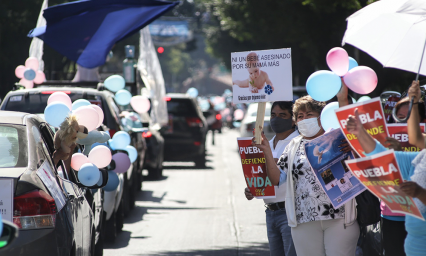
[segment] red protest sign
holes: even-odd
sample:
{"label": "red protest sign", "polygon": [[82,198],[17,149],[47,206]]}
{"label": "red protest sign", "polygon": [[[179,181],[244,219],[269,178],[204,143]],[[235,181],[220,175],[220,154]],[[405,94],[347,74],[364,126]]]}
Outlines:
{"label": "red protest sign", "polygon": [[354,175],[357,178],[376,196],[380,199],[394,212],[408,214],[421,219],[424,220],[419,210],[415,204],[412,198],[396,190],[395,187],[396,186],[403,182],[403,179],[397,162],[393,150],[389,150],[372,156],[358,159],[349,160],[345,161],[348,167]]}
{"label": "red protest sign", "polygon": [[384,108],[384,113],[386,121],[389,122],[391,115],[392,117],[392,112],[394,107],[399,100],[400,100],[400,96],[396,94],[394,95],[390,95],[386,101]]}
{"label": "red protest sign", "polygon": [[349,105],[335,110],[338,121],[340,126],[348,141],[354,150],[361,156],[365,156],[364,151],[361,146],[359,142],[357,137],[353,134],[348,132],[346,128],[347,119],[350,115],[354,115],[355,109],[358,108],[358,112],[360,115],[360,119],[364,127],[371,136],[383,144],[388,136],[388,132],[381,103],[379,98],[374,98],[374,99]]}
{"label": "red protest sign", "polygon": [[[421,151],[421,149],[409,143],[407,125],[406,123],[403,123],[399,124],[387,124],[389,135],[399,141],[404,152],[405,151]],[[421,131],[425,131],[425,125],[423,122],[421,125],[420,123]]]}
{"label": "red protest sign", "polygon": [[243,137],[241,138],[237,138],[238,142],[239,151],[241,158],[242,165],[244,176],[247,186],[252,194],[257,198],[275,198],[275,188],[267,176],[265,159],[264,155],[262,151],[256,147],[252,147],[252,137]]}

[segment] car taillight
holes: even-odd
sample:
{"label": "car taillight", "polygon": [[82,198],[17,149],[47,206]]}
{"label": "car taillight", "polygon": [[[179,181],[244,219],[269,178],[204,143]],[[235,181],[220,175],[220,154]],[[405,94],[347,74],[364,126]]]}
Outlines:
{"label": "car taillight", "polygon": [[171,101],[171,97],[164,97],[164,100],[167,101]]}
{"label": "car taillight", "polygon": [[188,126],[193,127],[202,127],[203,125],[203,124],[201,119],[197,117],[186,117],[186,121],[188,125]]}
{"label": "car taillight", "polygon": [[14,212],[13,221],[19,228],[24,229],[32,229],[49,228],[53,228],[55,225],[56,211],[57,213],[55,202],[53,198],[48,194],[42,190],[37,190],[15,197],[14,198]]}
{"label": "car taillight", "polygon": [[221,120],[222,118],[221,114],[216,114],[216,118],[217,120]]}
{"label": "car taillight", "polygon": [[117,131],[113,129],[110,129],[109,132],[111,139],[113,136]]}
{"label": "car taillight", "polygon": [[[42,91],[41,94],[53,94],[54,92],[58,92],[57,91]],[[60,92],[62,92],[66,94],[71,94],[71,91],[58,91]]]}
{"label": "car taillight", "polygon": [[145,132],[143,132],[142,135],[143,138],[150,138],[152,135],[153,134],[149,131]]}
{"label": "car taillight", "polygon": [[193,144],[196,146],[200,146],[201,144],[201,142],[199,141],[195,141]]}

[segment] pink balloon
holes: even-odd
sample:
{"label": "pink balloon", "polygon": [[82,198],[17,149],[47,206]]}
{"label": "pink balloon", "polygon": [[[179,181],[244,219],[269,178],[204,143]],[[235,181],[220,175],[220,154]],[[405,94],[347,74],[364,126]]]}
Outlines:
{"label": "pink balloon", "polygon": [[81,153],[76,153],[72,155],[71,162],[71,166],[73,169],[78,171],[83,164],[90,163],[89,159],[83,154]]}
{"label": "pink balloon", "polygon": [[130,103],[132,107],[136,112],[141,113],[147,113],[150,108],[150,102],[147,98],[140,95],[138,95],[132,97]]}
{"label": "pink balloon", "polygon": [[234,111],[234,119],[238,120],[242,120],[244,116],[244,114],[243,110],[239,109],[238,109]]}
{"label": "pink balloon", "polygon": [[102,109],[97,105],[92,104],[92,105],[89,106],[91,107],[97,111],[98,115],[99,121],[96,128],[100,126],[103,122],[104,118],[104,114]]}
{"label": "pink balloon", "polygon": [[43,71],[38,70],[37,72],[36,70],[36,76],[33,81],[34,83],[39,84],[43,83],[46,79],[45,80],[45,75]]}
{"label": "pink balloon", "polygon": [[29,57],[26,61],[25,63],[25,67],[28,68],[30,68],[34,70],[38,70],[39,64],[39,62],[37,58],[33,57]]}
{"label": "pink balloon", "polygon": [[33,88],[33,81],[25,80],[27,79],[23,78],[19,81],[19,84],[24,86],[26,89],[30,89]]}
{"label": "pink balloon", "polygon": [[47,103],[47,105],[51,104],[53,102],[60,102],[64,104],[71,110],[72,110],[72,102],[70,98],[66,93],[62,92],[53,92],[49,97]]}
{"label": "pink balloon", "polygon": [[17,66],[19,67],[16,67],[15,71],[15,75],[19,78],[23,78],[24,77],[24,73],[26,69],[25,66],[21,65]]}
{"label": "pink balloon", "polygon": [[116,167],[113,171],[117,173],[123,173],[127,172],[131,164],[131,162],[129,157],[127,154],[119,152],[120,153],[117,153],[112,156],[112,160],[116,161],[115,162]]}
{"label": "pink balloon", "polygon": [[108,147],[101,145],[92,149],[89,154],[88,159],[89,159],[91,163],[95,164],[98,168],[103,168],[109,165],[112,159],[112,157],[110,149]]}
{"label": "pink balloon", "polygon": [[376,88],[378,81],[377,75],[376,75],[375,71],[368,67],[364,66],[359,66],[351,69],[344,77],[344,81],[348,88],[355,92],[359,94],[368,94],[372,92]]}
{"label": "pink balloon", "polygon": [[329,67],[333,72],[339,76],[343,76],[348,72],[349,66],[349,57],[345,49],[338,47],[334,47],[336,48],[333,48],[328,52],[326,57],[326,61]]}
{"label": "pink balloon", "polygon": [[82,106],[84,107],[80,107],[74,111],[73,112],[77,117],[77,118],[79,125],[83,125],[87,128],[89,132],[94,130],[96,129],[99,122],[99,115],[97,111],[93,108],[90,106]]}

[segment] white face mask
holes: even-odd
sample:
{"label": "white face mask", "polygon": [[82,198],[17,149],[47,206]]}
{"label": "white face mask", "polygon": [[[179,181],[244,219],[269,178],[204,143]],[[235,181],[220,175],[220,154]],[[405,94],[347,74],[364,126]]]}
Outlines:
{"label": "white face mask", "polygon": [[299,121],[297,124],[298,129],[301,134],[305,137],[311,137],[315,136],[320,130],[321,128],[322,127],[318,125],[318,121],[317,121],[319,117],[313,117],[315,118],[310,118]]}

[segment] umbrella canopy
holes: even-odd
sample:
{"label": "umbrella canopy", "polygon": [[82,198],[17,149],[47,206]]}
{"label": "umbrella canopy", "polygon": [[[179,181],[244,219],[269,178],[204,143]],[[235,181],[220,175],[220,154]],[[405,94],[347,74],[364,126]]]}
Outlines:
{"label": "umbrella canopy", "polygon": [[363,8],[347,18],[347,29],[342,41],[342,45],[347,43],[366,52],[378,61],[385,67],[390,67],[426,75],[426,62],[419,68],[423,59],[423,53],[426,41],[426,1],[422,0],[382,0],[373,3]]}
{"label": "umbrella canopy", "polygon": [[82,0],[58,5],[45,9],[43,16],[46,18],[47,25],[33,29],[28,36],[41,38],[44,42],[63,55],[76,62],[80,65],[87,68],[93,68],[104,64],[107,56],[113,45],[117,42],[135,33],[178,4],[180,2],[170,2],[155,0]]}

